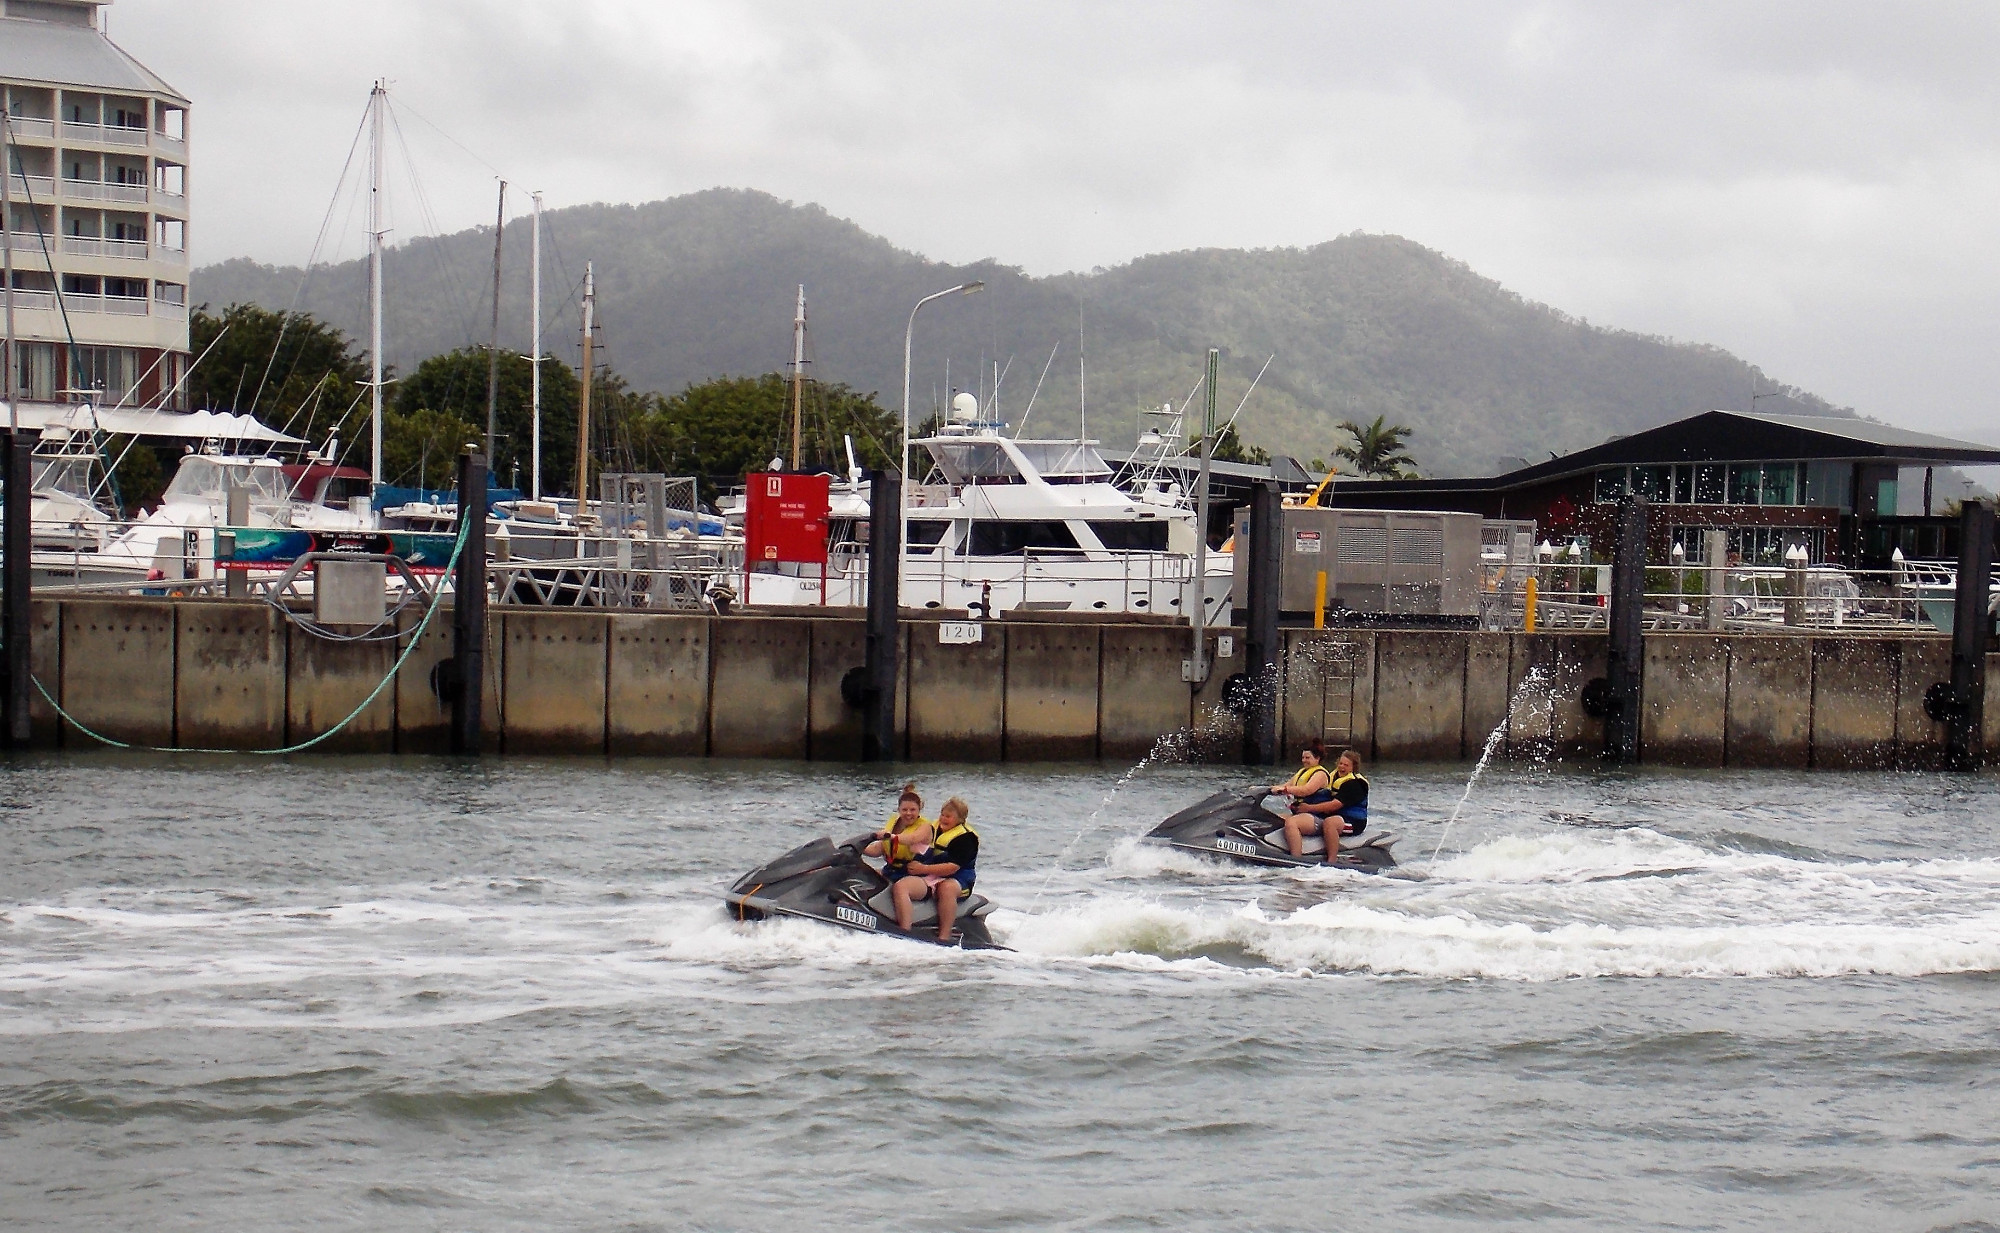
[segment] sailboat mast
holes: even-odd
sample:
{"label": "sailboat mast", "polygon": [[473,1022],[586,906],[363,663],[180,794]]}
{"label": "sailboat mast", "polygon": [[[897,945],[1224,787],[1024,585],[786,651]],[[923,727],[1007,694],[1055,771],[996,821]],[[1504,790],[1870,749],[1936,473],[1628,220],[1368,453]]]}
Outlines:
{"label": "sailboat mast", "polygon": [[575,476],[576,480],[577,519],[581,521],[587,508],[587,489],[589,472],[591,395],[593,380],[594,286],[594,264],[587,261],[582,310],[582,363]]}
{"label": "sailboat mast", "polygon": [[370,109],[369,278],[371,333],[370,366],[371,416],[371,492],[379,492],[383,484],[382,268],[382,216],[383,110],[386,94],[386,79],[378,79],[371,92]]}
{"label": "sailboat mast", "polygon": [[541,389],[540,368],[542,348],[541,307],[541,221],[542,194],[538,192],[532,194],[533,218],[531,245],[531,491],[533,500],[540,501],[542,494],[541,456]]}
{"label": "sailboat mast", "polygon": [[485,438],[485,453],[490,467],[495,465],[494,449],[497,424],[498,356],[502,263],[502,251],[507,183],[503,180],[499,184],[493,263],[493,288],[489,343],[489,364],[487,398],[487,420]]}
{"label": "sailboat mast", "polygon": [[798,288],[798,293],[794,326],[794,367],[792,384],[791,469],[795,472],[799,470],[801,463],[801,430],[803,374],[806,316],[805,290],[802,284]]}

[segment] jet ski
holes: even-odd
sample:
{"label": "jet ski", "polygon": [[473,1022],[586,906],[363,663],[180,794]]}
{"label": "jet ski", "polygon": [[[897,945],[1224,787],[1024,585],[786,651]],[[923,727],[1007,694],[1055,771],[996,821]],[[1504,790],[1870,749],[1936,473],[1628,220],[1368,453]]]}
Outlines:
{"label": "jet ski", "polygon": [[897,927],[888,879],[860,855],[873,836],[864,835],[837,845],[822,836],[737,879],[722,896],[727,907],[739,920],[763,920],[776,915],[812,919],[859,932],[879,934],[968,949],[1002,949],[993,940],[985,918],[994,905],[977,891],[959,902],[951,940],[940,944],[936,935],[937,914],[934,898],[914,904],[913,926],[908,932]]}
{"label": "jet ski", "polygon": [[[1285,839],[1281,818],[1262,806],[1267,789],[1259,787],[1221,791],[1167,818],[1143,838],[1147,841],[1206,856],[1221,857],[1247,864],[1298,867],[1318,867],[1323,864],[1324,840],[1316,835],[1303,838],[1304,856],[1292,857]],[[1366,833],[1341,837],[1335,867],[1374,874],[1397,867],[1391,848],[1397,839],[1393,834]]]}

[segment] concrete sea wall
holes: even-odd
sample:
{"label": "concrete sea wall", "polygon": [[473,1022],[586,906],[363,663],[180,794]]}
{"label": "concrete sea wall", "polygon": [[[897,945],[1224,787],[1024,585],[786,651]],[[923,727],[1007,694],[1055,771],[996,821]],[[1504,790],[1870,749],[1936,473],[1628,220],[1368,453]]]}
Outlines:
{"label": "concrete sea wall", "polygon": [[[697,616],[495,607],[489,615],[484,704],[488,748],[498,752],[854,760],[860,752],[860,716],[841,699],[840,679],[863,661],[863,624],[857,615]],[[321,735],[374,694],[358,718],[319,748],[347,752],[436,752],[446,747],[448,712],[433,687],[434,668],[450,654],[449,621],[440,616],[386,687],[399,642],[326,640],[256,600],[72,599],[36,601],[35,675],[79,723],[122,742],[187,748],[270,749]],[[977,643],[942,643],[938,621],[904,621],[897,722],[902,749],[914,760],[1135,760],[1165,734],[1200,726],[1220,751],[1231,747],[1222,683],[1242,667],[1242,631],[1211,631],[1216,674],[1198,693],[1181,681],[1188,631],[1163,624],[988,621]],[[1942,764],[1944,731],[1922,711],[1924,689],[1949,675],[1949,643],[1942,637],[1846,637],[1661,634],[1646,637],[1642,759],[1659,765],[1926,768]],[[1277,702],[1285,746],[1316,736],[1392,761],[1473,759],[1498,726],[1507,756],[1594,757],[1604,733],[1579,700],[1584,684],[1606,670],[1603,635],[1287,629]],[[96,746],[37,697],[36,738],[46,745]],[[2000,746],[1999,706],[1987,710],[1988,748]]]}

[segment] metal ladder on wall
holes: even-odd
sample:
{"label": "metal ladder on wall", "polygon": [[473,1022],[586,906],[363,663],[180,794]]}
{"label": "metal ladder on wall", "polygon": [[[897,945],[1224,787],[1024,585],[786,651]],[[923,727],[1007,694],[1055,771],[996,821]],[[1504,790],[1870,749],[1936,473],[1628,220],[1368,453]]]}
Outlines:
{"label": "metal ladder on wall", "polygon": [[1321,687],[1321,739],[1330,750],[1353,743],[1354,687],[1359,670],[1360,643],[1345,639],[1324,639],[1313,642],[1312,660],[1318,671]]}

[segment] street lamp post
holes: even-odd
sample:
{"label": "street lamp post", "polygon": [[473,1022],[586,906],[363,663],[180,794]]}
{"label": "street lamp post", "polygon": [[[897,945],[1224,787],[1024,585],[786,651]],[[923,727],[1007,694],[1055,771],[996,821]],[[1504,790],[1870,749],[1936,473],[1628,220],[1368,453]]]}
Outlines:
{"label": "street lamp post", "polygon": [[911,421],[910,415],[912,352],[914,325],[918,312],[930,302],[956,294],[971,294],[984,290],[984,281],[974,280],[922,297],[913,307],[906,330],[903,379],[901,472],[902,480],[899,516],[898,552],[906,551],[908,497],[910,489],[909,468]]}

